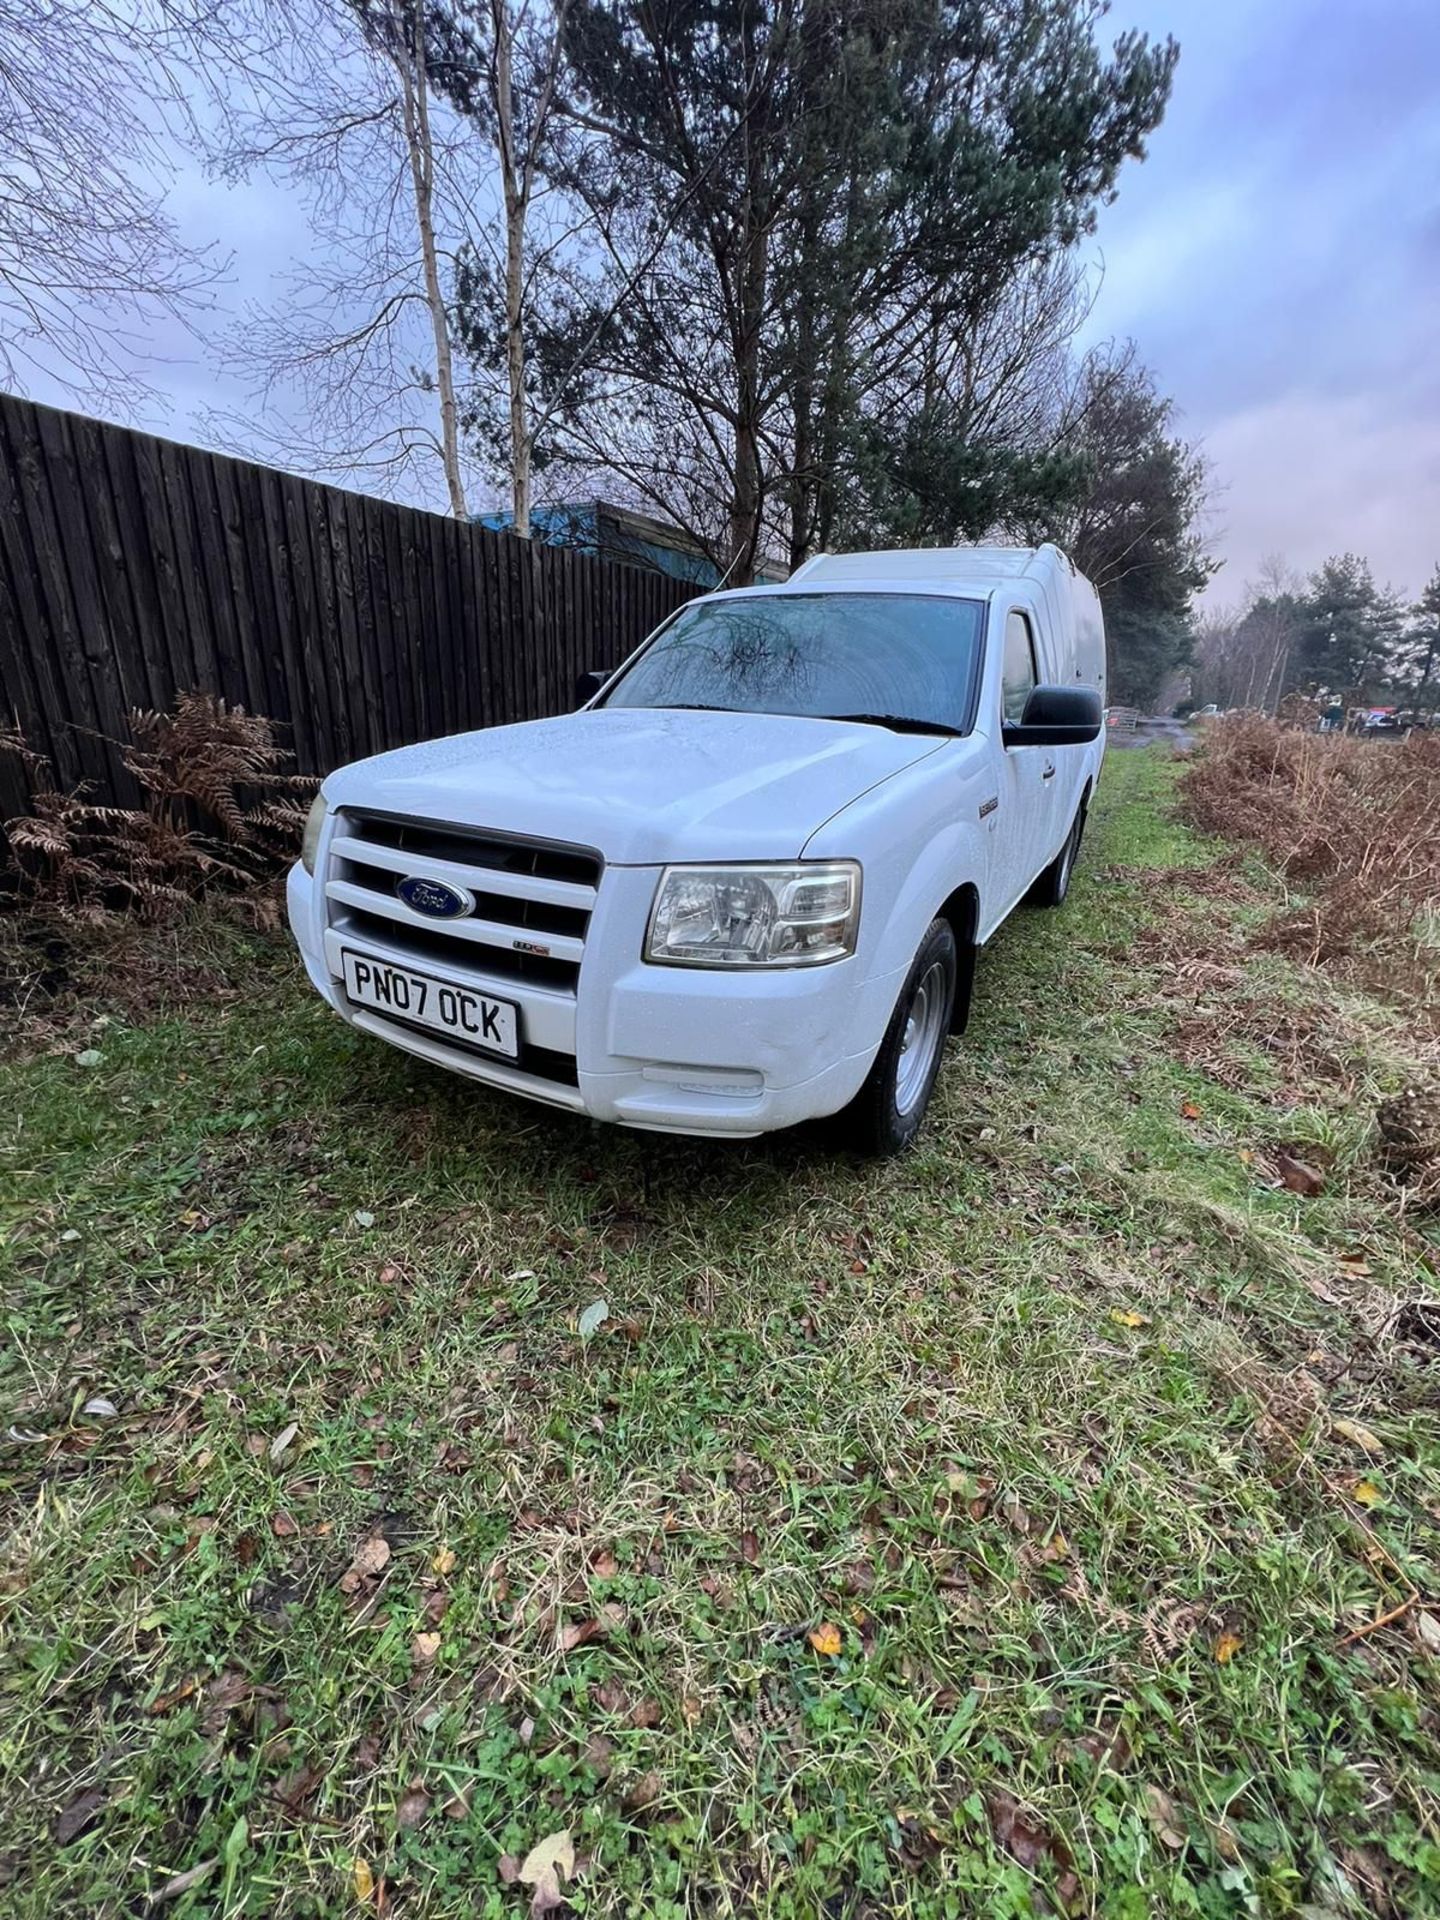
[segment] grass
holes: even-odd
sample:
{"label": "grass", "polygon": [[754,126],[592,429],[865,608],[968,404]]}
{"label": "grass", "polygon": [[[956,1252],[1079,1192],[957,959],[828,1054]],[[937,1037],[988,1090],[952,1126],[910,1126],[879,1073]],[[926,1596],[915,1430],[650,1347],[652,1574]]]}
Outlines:
{"label": "grass", "polygon": [[[1392,1304],[1432,1292],[1436,1236],[1372,1171],[1368,1115],[1416,1066],[1397,1017],[1243,942],[1274,888],[1174,822],[1168,764],[1138,752],[1112,758],[1070,905],[1018,916],[983,958],[975,1022],[948,1062],[932,1121],[913,1155],[879,1167],[852,1163],[816,1132],[729,1148],[607,1131],[481,1092],[350,1032],[304,990],[281,942],[205,929],[201,1002],[68,1017],[1,1072],[5,1559],[0,1578],[0,1907],[9,1915],[518,1915],[532,1900],[516,1864],[543,1837],[568,1829],[579,1857],[570,1906],[596,1916],[1422,1915],[1440,1913],[1437,1561],[1440,1495],[1434,1367],[1390,1330]],[[1268,1172],[1282,1145],[1329,1164],[1323,1193],[1298,1197]],[[611,1318],[588,1340],[576,1323],[602,1297]]]}

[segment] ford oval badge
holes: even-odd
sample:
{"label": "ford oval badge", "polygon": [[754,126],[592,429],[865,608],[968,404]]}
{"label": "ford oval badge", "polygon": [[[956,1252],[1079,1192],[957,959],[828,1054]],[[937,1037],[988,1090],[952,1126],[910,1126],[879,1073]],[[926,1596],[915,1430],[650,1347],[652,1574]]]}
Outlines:
{"label": "ford oval badge", "polygon": [[450,920],[465,916],[474,911],[475,898],[465,890],[438,879],[418,875],[403,877],[396,885],[396,893],[412,910],[431,918]]}

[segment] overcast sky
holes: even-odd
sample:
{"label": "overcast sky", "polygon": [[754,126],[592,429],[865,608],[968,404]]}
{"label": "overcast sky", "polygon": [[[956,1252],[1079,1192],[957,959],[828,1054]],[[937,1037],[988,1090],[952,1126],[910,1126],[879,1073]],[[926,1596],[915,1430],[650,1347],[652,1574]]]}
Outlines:
{"label": "overcast sky", "polygon": [[[1131,336],[1180,410],[1179,429],[1204,445],[1217,485],[1210,532],[1224,566],[1211,597],[1237,601],[1265,555],[1277,552],[1302,571],[1344,548],[1368,554],[1378,577],[1414,596],[1440,558],[1440,0],[1117,0],[1106,33],[1134,25],[1160,37],[1173,31],[1182,48],[1174,96],[1146,163],[1123,173],[1118,203],[1103,212],[1092,252],[1104,275],[1088,336]],[[227,189],[188,167],[177,179],[172,205],[189,240],[216,240],[235,260],[221,303],[234,311],[281,296],[285,265],[312,245],[299,206],[274,184]],[[164,334],[165,364],[150,374],[170,403],[146,421],[178,437],[215,441],[200,423],[208,407],[240,403],[243,391],[190,343]],[[37,396],[75,405],[62,388],[35,382]]]}
{"label": "overcast sky", "polygon": [[1111,21],[1177,37],[1182,49],[1172,104],[1145,165],[1124,175],[1118,202],[1101,216],[1099,242],[1105,278],[1090,330],[1131,336],[1183,412],[1182,430],[1203,443],[1218,484],[1212,530],[1225,565],[1212,597],[1235,600],[1266,554],[1277,550],[1302,570],[1345,548],[1368,554],[1378,576],[1415,595],[1440,559],[1440,0],[1117,0]]}

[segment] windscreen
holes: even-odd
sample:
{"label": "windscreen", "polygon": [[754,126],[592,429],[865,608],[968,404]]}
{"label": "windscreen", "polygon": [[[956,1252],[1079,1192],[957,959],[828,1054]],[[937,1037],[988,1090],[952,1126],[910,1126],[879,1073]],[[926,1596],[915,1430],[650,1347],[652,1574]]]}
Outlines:
{"label": "windscreen", "polygon": [[702,600],[681,611],[602,700],[603,706],[633,708],[682,707],[848,719],[962,734],[970,729],[984,610],[981,602],[932,595],[829,592]]}

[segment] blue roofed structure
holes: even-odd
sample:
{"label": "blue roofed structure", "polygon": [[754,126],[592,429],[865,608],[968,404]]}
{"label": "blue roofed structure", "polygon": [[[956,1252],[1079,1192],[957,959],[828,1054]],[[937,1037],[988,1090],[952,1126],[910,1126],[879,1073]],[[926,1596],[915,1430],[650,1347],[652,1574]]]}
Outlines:
{"label": "blue roofed structure", "polygon": [[[721,572],[696,541],[683,530],[635,510],[598,499],[536,507],[531,514],[532,537],[554,546],[572,548],[609,560],[645,567],[702,588],[712,588],[720,584]],[[788,577],[788,569],[779,562],[764,559],[755,574],[758,584],[776,584]],[[476,515],[479,523],[495,531],[506,531],[513,525],[513,514],[507,510]]]}

